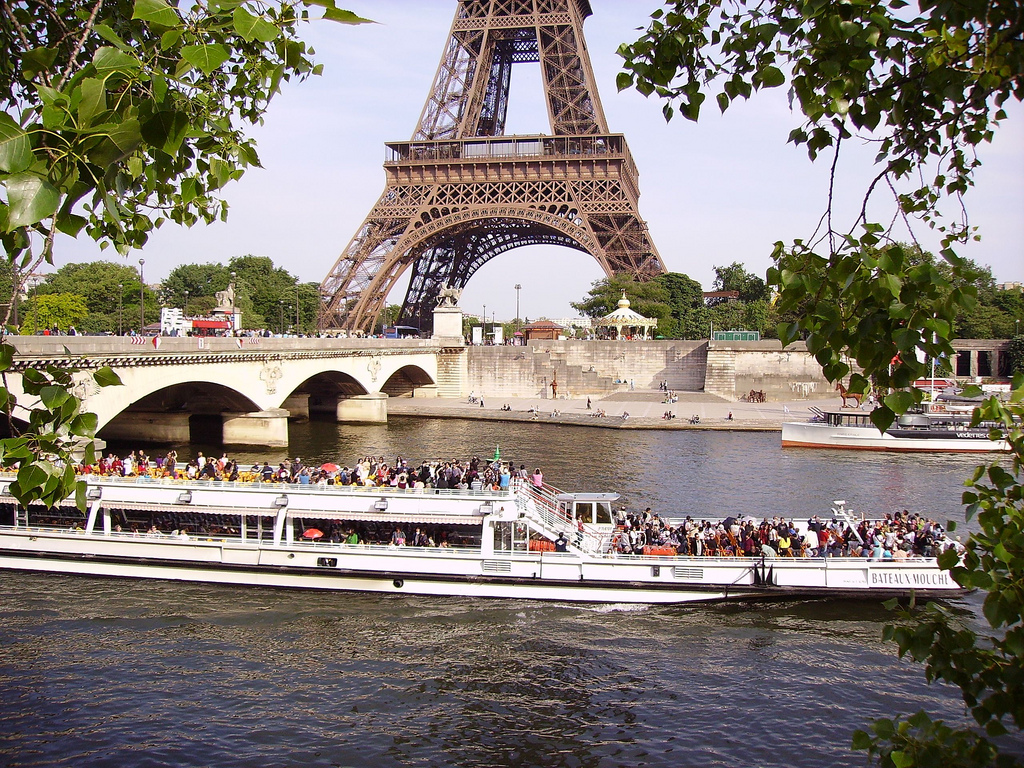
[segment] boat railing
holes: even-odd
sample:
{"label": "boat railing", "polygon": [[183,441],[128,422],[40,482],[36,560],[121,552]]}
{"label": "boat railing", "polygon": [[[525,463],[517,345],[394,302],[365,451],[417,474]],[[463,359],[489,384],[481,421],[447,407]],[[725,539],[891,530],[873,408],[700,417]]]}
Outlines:
{"label": "boat railing", "polygon": [[306,492],[310,493],[360,495],[370,493],[374,495],[397,496],[448,496],[492,498],[508,497],[509,491],[486,488],[476,489],[404,488],[385,486],[326,485],[276,482],[181,479],[164,477],[100,475],[83,475],[79,477],[89,482],[129,485],[155,485],[181,487],[281,492],[285,490],[289,492]]}
{"label": "boat railing", "polygon": [[525,483],[518,488],[516,500],[517,507],[524,516],[543,528],[545,532],[553,538],[565,532],[570,543],[578,549],[590,553],[606,553],[611,546],[612,534],[584,524],[581,529],[572,519],[564,514],[557,497],[562,494],[561,490],[547,484],[538,487],[529,483]]}
{"label": "boat railing", "polygon": [[524,512],[536,522],[541,522],[552,533],[557,534],[565,531],[565,526],[571,522],[561,511],[556,497],[559,491],[550,485],[536,486],[529,483],[523,483],[518,488],[516,503],[521,512]]}

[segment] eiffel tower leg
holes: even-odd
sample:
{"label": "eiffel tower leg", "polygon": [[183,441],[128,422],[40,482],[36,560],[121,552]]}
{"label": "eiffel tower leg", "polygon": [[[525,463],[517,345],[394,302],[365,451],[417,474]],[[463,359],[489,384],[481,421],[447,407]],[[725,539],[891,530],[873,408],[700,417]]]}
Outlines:
{"label": "eiffel tower leg", "polygon": [[396,198],[408,197],[409,191],[389,188],[382,195],[321,285],[321,294],[326,297],[322,309],[321,327],[370,330],[384,305],[392,281],[386,281],[377,291],[369,289],[375,284],[382,285],[377,279],[384,264],[390,261],[395,248],[410,225],[408,211],[394,205]]}

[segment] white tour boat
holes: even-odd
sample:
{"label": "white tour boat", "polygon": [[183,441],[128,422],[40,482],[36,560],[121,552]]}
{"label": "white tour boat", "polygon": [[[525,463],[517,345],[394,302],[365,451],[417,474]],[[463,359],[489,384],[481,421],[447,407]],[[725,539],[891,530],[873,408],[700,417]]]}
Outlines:
{"label": "white tour boat", "polygon": [[931,411],[924,413],[909,413],[899,417],[896,423],[883,433],[870,421],[870,414],[856,410],[823,411],[812,407],[813,418],[804,422],[784,422],[782,426],[782,446],[790,447],[834,448],[885,451],[932,452],[997,452],[1010,450],[1006,440],[991,440],[988,426],[970,427],[971,414],[951,410],[938,411],[934,406]]}
{"label": "white tour boat", "polygon": [[[933,558],[871,560],[866,558],[762,558],[616,554],[613,547],[615,494],[563,493],[518,482],[506,491],[365,488],[259,483],[165,481],[147,478],[88,478],[86,513],[79,512],[70,499],[58,509],[22,508],[8,492],[11,475],[0,479],[0,568],[98,576],[153,578],[226,584],[425,595],[520,598],[567,601],[648,603],[834,597],[952,596],[961,590]],[[417,526],[433,532],[436,547],[350,543],[333,539],[324,531],[344,532],[352,526],[386,532],[403,529],[410,540]]]}

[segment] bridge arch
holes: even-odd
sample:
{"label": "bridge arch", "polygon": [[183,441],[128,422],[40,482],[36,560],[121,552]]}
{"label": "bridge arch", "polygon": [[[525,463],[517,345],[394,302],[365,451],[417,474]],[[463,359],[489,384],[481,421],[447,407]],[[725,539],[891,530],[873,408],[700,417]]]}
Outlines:
{"label": "bridge arch", "polygon": [[413,269],[403,306],[402,322],[421,328],[430,328],[439,289],[442,285],[462,289],[482,266],[500,254],[520,246],[539,245],[560,245],[592,255],[608,276],[614,272],[593,234],[579,215],[577,206],[564,202],[550,205],[503,205],[484,208],[431,208],[422,212],[383,260],[375,276],[357,300],[346,321],[347,328],[369,327],[382,310],[388,294],[409,268]]}
{"label": "bridge arch", "polygon": [[216,443],[222,441],[225,418],[262,410],[257,403],[233,387],[217,382],[195,380],[176,383],[157,388],[138,398],[108,418],[96,435],[103,440],[146,443],[176,443],[185,442]]}
{"label": "bridge arch", "polygon": [[436,384],[427,372],[421,367],[417,365],[406,365],[395,371],[384,383],[381,387],[381,391],[390,397],[404,397],[409,398],[414,397],[417,390],[425,387],[429,387]]}
{"label": "bridge arch", "polygon": [[339,412],[339,405],[344,401],[369,395],[367,388],[351,374],[332,369],[315,373],[304,380],[291,390],[282,401],[280,407],[288,411],[290,420],[303,420],[313,417],[321,417],[336,420]]}

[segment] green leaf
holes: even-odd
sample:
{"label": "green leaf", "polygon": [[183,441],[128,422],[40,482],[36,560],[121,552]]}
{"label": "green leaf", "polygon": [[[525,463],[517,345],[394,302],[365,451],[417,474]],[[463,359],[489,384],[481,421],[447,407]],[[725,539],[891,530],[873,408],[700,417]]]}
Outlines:
{"label": "green leaf", "polygon": [[219,44],[192,45],[184,46],[181,50],[182,58],[193,66],[201,70],[204,74],[209,75],[216,70],[226,61],[230,58],[231,53],[226,46]]}
{"label": "green leaf", "polygon": [[132,19],[142,20],[152,25],[167,28],[178,27],[182,20],[175,9],[162,0],[136,0],[133,11]]}
{"label": "green leaf", "polygon": [[59,192],[46,180],[36,175],[28,173],[21,173],[10,177],[5,182],[8,195],[9,212],[5,231],[11,232],[18,228],[35,224],[53,215],[58,208],[60,197]]}
{"label": "green leaf", "polygon": [[41,488],[49,478],[48,466],[52,470],[52,466],[45,462],[31,462],[21,467],[18,472],[17,479],[17,483],[22,492],[27,492],[31,489]]}
{"label": "green leaf", "polygon": [[992,551],[996,558],[1004,563],[1009,564],[1013,563],[1014,557],[1002,542],[998,542]]}
{"label": "green leaf", "polygon": [[70,432],[75,435],[90,438],[94,438],[98,423],[98,418],[96,414],[90,413],[81,413],[74,418],[69,426]]}
{"label": "green leaf", "polygon": [[263,42],[269,42],[275,39],[279,34],[278,28],[273,24],[260,17],[254,16],[247,11],[243,6],[237,6],[232,15],[235,29],[242,38],[248,42],[255,40]]}
{"label": "green leaf", "polygon": [[865,731],[859,729],[854,731],[852,741],[852,750],[861,751],[869,749],[872,744],[871,736]]}
{"label": "green leaf", "polygon": [[57,48],[53,47],[39,47],[28,50],[22,55],[22,69],[24,78],[29,81],[35,80],[40,73],[48,71],[52,66],[56,60],[58,52]]}
{"label": "green leaf", "polygon": [[899,750],[895,750],[891,752],[889,756],[895,768],[908,768],[914,764],[914,760],[912,755]]}
{"label": "green leaf", "polygon": [[895,419],[895,413],[889,408],[884,406],[875,409],[871,412],[869,417],[872,423],[882,432],[886,431],[892,424]]}
{"label": "green leaf", "polygon": [[42,387],[39,395],[44,407],[50,410],[60,407],[71,396],[64,388],[56,386]]}
{"label": "green leaf", "polygon": [[110,27],[103,23],[99,23],[94,26],[94,30],[99,37],[119,49],[125,52],[129,52],[130,48]]}
{"label": "green leaf", "polygon": [[897,414],[903,414],[914,404],[915,400],[913,393],[903,391],[896,391],[885,396],[883,400],[884,404],[892,411]]}
{"label": "green leaf", "polygon": [[141,65],[137,58],[126,52],[110,47],[102,47],[97,49],[93,57],[93,64],[101,75],[116,72],[131,73],[137,71]]}
{"label": "green leaf", "polygon": [[346,24],[376,23],[371,20],[363,18],[350,11],[339,9],[336,6],[335,0],[307,0],[307,4],[326,8],[324,18]]}
{"label": "green leaf", "polygon": [[57,230],[72,238],[77,237],[88,222],[85,217],[74,214],[67,214],[63,213],[58,215],[56,222]]}
{"label": "green leaf", "polygon": [[122,382],[117,373],[109,367],[102,367],[93,373],[94,380],[100,387],[115,386],[121,386]]}
{"label": "green leaf", "polygon": [[329,7],[324,12],[324,19],[350,25],[355,25],[369,23],[376,23],[371,20],[361,17],[351,11]]}
{"label": "green leaf", "polygon": [[106,110],[106,86],[103,80],[95,78],[84,78],[80,85],[81,99],[78,105],[78,119],[80,128],[87,128],[91,126],[94,117]]}
{"label": "green leaf", "polygon": [[176,155],[190,127],[188,116],[184,113],[167,110],[161,110],[141,126],[141,136],[150,144],[172,156]]}
{"label": "green leaf", "polygon": [[773,66],[767,66],[760,73],[761,81],[764,87],[771,88],[780,86],[785,83],[785,76],[781,70]]}
{"label": "green leaf", "polygon": [[28,168],[34,160],[29,136],[21,128],[6,112],[0,112],[0,171],[8,173],[20,173]]}

